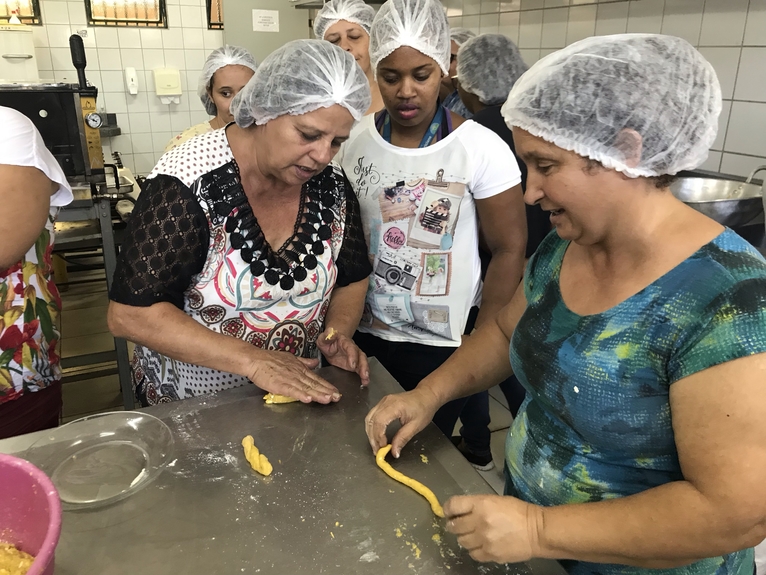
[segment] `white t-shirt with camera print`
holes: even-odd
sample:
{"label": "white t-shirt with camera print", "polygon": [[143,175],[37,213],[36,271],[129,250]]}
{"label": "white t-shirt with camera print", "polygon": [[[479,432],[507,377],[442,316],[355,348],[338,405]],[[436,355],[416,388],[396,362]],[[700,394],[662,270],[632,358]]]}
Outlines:
{"label": "white t-shirt with camera print", "polygon": [[354,129],[335,160],[341,164],[359,199],[364,230],[373,266],[360,331],[391,341],[408,342],[445,347],[459,347],[470,307],[480,302],[481,292],[480,263],[478,253],[478,222],[475,201],[494,196],[519,184],[521,175],[514,156],[505,142],[492,131],[472,121],[466,121],[441,141],[422,149],[399,148],[386,142],[375,129],[374,115],[368,115]]}

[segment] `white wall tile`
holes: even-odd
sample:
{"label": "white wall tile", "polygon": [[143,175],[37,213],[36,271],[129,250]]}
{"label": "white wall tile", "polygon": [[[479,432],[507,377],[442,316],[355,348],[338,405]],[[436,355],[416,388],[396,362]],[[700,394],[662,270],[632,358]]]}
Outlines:
{"label": "white wall tile", "polygon": [[101,70],[102,86],[102,91],[109,92],[124,91],[125,89],[124,75],[123,71],[113,70]]}
{"label": "white wall tile", "polygon": [[566,36],[566,44],[568,45],[579,40],[595,35],[595,28],[597,12],[597,5],[588,5],[586,6],[574,6],[570,8],[569,15],[569,19]]}
{"label": "white wall tile", "polygon": [[527,10],[540,9],[544,7],[544,0],[521,0],[521,10]]}
{"label": "white wall tile", "polygon": [[714,68],[721,84],[722,96],[725,99],[732,99],[733,95],[739,62],[741,49],[739,48],[717,47],[706,47],[699,49],[700,53],[709,61]]}
{"label": "white wall tile", "polygon": [[165,66],[169,68],[181,69],[185,69],[186,65],[184,51],[182,50],[164,50]]}
{"label": "white wall tile", "polygon": [[121,47],[120,52],[123,67],[133,67],[139,70],[143,70],[144,68],[142,49],[138,48],[134,48],[130,49]]}
{"label": "white wall tile", "polygon": [[453,17],[448,17],[449,24],[451,28],[460,27],[462,27],[462,16],[457,16]]}
{"label": "white wall tile", "polygon": [[113,28],[103,27],[92,27],[96,40],[96,44],[99,49],[106,48],[119,48],[119,42],[117,30]]}
{"label": "white wall tile", "polygon": [[463,21],[462,26],[471,30],[478,34],[480,25],[480,15],[467,15],[463,17]]}
{"label": "white wall tile", "polygon": [[743,39],[747,15],[749,0],[706,0],[705,2],[701,33],[699,42],[699,46],[740,46]]}
{"label": "white wall tile", "polygon": [[499,33],[505,35],[511,39],[514,43],[518,44],[519,38],[520,12],[510,12],[506,13],[501,13],[499,19]]}
{"label": "white wall tile", "polygon": [[751,47],[744,47],[742,52],[734,96],[738,100],[745,100],[761,102],[766,102],[766,47],[761,48]]}
{"label": "white wall tile", "polygon": [[165,148],[174,136],[173,132],[152,132],[153,151],[155,154],[162,154]]}
{"label": "white wall tile", "polygon": [[685,39],[694,45],[698,45],[702,23],[702,13],[705,0],[671,0],[665,3],[665,8],[662,27],[661,30],[663,34],[674,35]]}
{"label": "white wall tile", "polygon": [[135,133],[131,132],[130,134],[134,155],[145,153],[153,153],[154,151],[152,133]]}
{"label": "white wall tile", "polygon": [[601,35],[621,34],[627,32],[628,14],[629,5],[628,2],[599,4],[597,14],[595,34]]}
{"label": "white wall tile", "polygon": [[203,40],[203,46],[206,51],[209,52],[218,48],[223,45],[223,36],[221,31],[215,30],[203,30],[202,36]]}
{"label": "white wall tile", "polygon": [[566,44],[566,40],[569,8],[552,8],[543,11],[543,20],[541,42],[541,48],[563,48]]}
{"label": "white wall tile", "polygon": [[203,28],[203,12],[200,7],[184,6],[180,6],[181,18],[181,25],[185,28]]}
{"label": "white wall tile", "polygon": [[[69,18],[69,24],[80,27],[87,27],[87,20],[84,2],[69,2],[67,2]],[[94,35],[94,28],[89,30],[90,35]]]}
{"label": "white wall tile", "polygon": [[195,109],[190,111],[191,125],[195,125],[211,119],[208,113],[202,109],[197,110]]}
{"label": "white wall tile", "polygon": [[143,54],[144,70],[152,70],[156,68],[165,68],[164,50],[144,49]]}
{"label": "white wall tile", "polygon": [[199,77],[187,74],[185,76],[185,81],[181,84],[185,87],[185,91],[192,92],[196,93]]}
{"label": "white wall tile", "polygon": [[542,10],[521,12],[520,17],[519,40],[518,44],[520,48],[532,48],[539,49],[541,45],[543,14]]}
{"label": "white wall tile", "polygon": [[82,41],[85,48],[91,48],[95,49],[96,47],[95,35],[93,33],[92,29],[89,29],[87,26],[84,25],[80,26],[73,26],[71,30],[73,34],[77,34],[81,36]]}
{"label": "white wall tile", "polygon": [[62,25],[52,24],[46,26],[48,37],[49,47],[69,47],[69,38],[72,32],[70,26],[67,24]]}
{"label": "white wall tile", "polygon": [[517,11],[521,10],[521,4],[522,0],[500,0],[499,4],[499,8],[500,12]]}
{"label": "white wall tile", "polygon": [[126,96],[124,92],[113,92],[104,94],[106,109],[110,113],[124,114],[128,112],[127,105]]}
{"label": "white wall tile", "polygon": [[[161,112],[151,113],[150,114],[153,130],[167,132],[172,132],[174,135],[180,132],[173,132],[171,125],[171,115],[166,106]],[[191,123],[187,127],[192,125]]]}
{"label": "white wall tile", "polygon": [[46,47],[38,47],[34,49],[37,62],[37,66],[38,70],[44,69],[47,70],[52,70],[53,68],[50,49]]}
{"label": "white wall tile", "polygon": [[711,150],[720,150],[724,149],[725,138],[731,111],[732,102],[729,100],[724,100],[722,103],[722,109],[719,116],[717,136],[711,146]]}
{"label": "white wall tile", "polygon": [[68,48],[51,48],[50,50],[53,70],[72,70],[74,69],[71,58],[71,54]]}
{"label": "white wall tile", "polygon": [[169,27],[174,28],[182,28],[181,10],[181,6],[174,6],[170,5],[166,7],[167,19],[167,23]]}
{"label": "white wall tile", "polygon": [[519,49],[520,53],[525,63],[530,67],[540,59],[540,49]]}
{"label": "white wall tile", "polygon": [[137,112],[133,113],[131,112],[128,117],[129,119],[129,128],[131,134],[147,133],[151,133],[153,129],[149,112]]}
{"label": "white wall tile", "polygon": [[123,68],[119,49],[108,48],[106,49],[99,49],[100,63],[102,70],[122,70]]}
{"label": "white wall tile", "polygon": [[539,52],[539,59],[541,59],[559,50],[557,49],[541,49]]}
{"label": "white wall tile", "polygon": [[188,111],[178,111],[172,110],[170,115],[171,129],[172,133],[180,133],[186,129],[191,126],[190,116]]}
{"label": "white wall tile", "polygon": [[734,101],[732,105],[732,110],[725,142],[724,151],[761,156],[766,156],[766,103],[755,103]]}
{"label": "white wall tile", "polygon": [[121,158],[124,166],[130,170],[135,175],[136,173],[134,161],[132,154],[121,154]]}
{"label": "white wall tile", "polygon": [[447,10],[448,17],[457,16],[461,16],[462,14],[463,0],[442,0],[442,4],[444,5]]}
{"label": "white wall tile", "polygon": [[118,35],[119,43],[121,49],[141,49],[140,30],[137,28],[118,28]]}
{"label": "white wall tile", "polygon": [[183,49],[184,45],[183,40],[183,29],[179,28],[161,30],[164,49]]}
{"label": "white wall tile", "polygon": [[463,15],[475,15],[480,14],[481,10],[481,0],[463,0]]}
{"label": "white wall tile", "polygon": [[766,46],[766,0],[750,0],[750,2],[745,31],[744,44],[750,46]]}
{"label": "white wall tile", "polygon": [[722,157],[722,152],[710,151],[706,160],[699,167],[699,169],[707,170],[717,172],[720,170],[720,166]]}
{"label": "white wall tile", "polygon": [[184,50],[185,64],[185,69],[193,71],[197,70],[201,70],[204,64],[206,57],[204,50]]}
{"label": "white wall tile", "polygon": [[751,171],[760,165],[766,163],[766,157],[755,157],[728,153],[724,153],[722,159],[720,173],[736,175],[743,177],[747,177]]}
{"label": "white wall tile", "polygon": [[53,70],[54,78],[55,82],[62,83],[78,83],[78,77],[75,70],[71,68],[71,70]]}
{"label": "white wall tile", "polygon": [[481,14],[486,14],[499,13],[500,9],[500,2],[497,0],[481,0]]}
{"label": "white wall tile", "polygon": [[95,47],[89,47],[85,46],[86,60],[86,76],[92,72],[98,72],[100,69],[100,61],[98,51]]}
{"label": "white wall tile", "polygon": [[204,49],[204,41],[202,33],[198,33],[202,31],[195,31],[195,33],[188,33],[184,35],[184,49]]}
{"label": "white wall tile", "polygon": [[483,34],[487,33],[494,34],[498,34],[499,24],[499,16],[498,12],[493,14],[482,14],[480,18],[480,33]]}
{"label": "white wall tile", "polygon": [[142,49],[163,49],[162,35],[163,31],[159,29],[142,28],[140,31],[140,40]]}
{"label": "white wall tile", "polygon": [[33,45],[36,47],[49,47],[49,43],[46,29],[43,27],[33,26],[32,29]]}
{"label": "white wall tile", "polygon": [[179,0],[178,4],[188,6],[199,6],[197,7],[204,5],[204,2],[200,2],[200,0]]}
{"label": "white wall tile", "polygon": [[47,25],[58,24],[64,24],[69,25],[70,20],[69,19],[68,7],[66,2],[43,2],[41,5],[43,20]]}
{"label": "white wall tile", "polygon": [[149,113],[148,100],[148,94],[144,86],[139,85],[139,93],[135,95],[126,94],[126,100],[129,114],[140,113]]}
{"label": "white wall tile", "polygon": [[629,3],[629,8],[627,33],[660,33],[662,28],[663,13],[665,0],[642,0]]}
{"label": "white wall tile", "polygon": [[50,83],[55,82],[55,74],[53,70],[44,70],[40,69],[38,72],[40,81],[44,83]]}
{"label": "white wall tile", "polygon": [[143,175],[148,175],[153,169],[156,164],[157,157],[152,151],[151,153],[134,154],[135,169],[135,173]]}

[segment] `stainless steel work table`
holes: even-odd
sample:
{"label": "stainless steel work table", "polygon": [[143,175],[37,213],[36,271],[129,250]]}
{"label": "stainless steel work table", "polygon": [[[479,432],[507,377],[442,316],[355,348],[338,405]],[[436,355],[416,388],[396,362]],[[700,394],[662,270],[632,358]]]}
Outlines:
{"label": "stainless steel work table", "polygon": [[[364,415],[386,394],[402,390],[374,358],[369,388],[360,388],[357,376],[331,367],[320,371],[344,396],[334,405],[303,404],[265,405],[260,391],[254,385],[151,408],[147,411],[167,422],[176,439],[173,459],[157,480],[125,500],[98,510],[64,512],[62,536],[56,554],[56,575],[264,574],[294,575],[333,574],[504,574],[559,575],[564,572],[556,562],[540,560],[514,565],[481,564],[474,562],[433,514],[425,498],[386,476],[376,465],[364,431]],[[492,494],[486,482],[432,424],[406,447],[394,468],[429,485],[442,503],[455,494]],[[267,479],[253,472],[244,458],[240,441],[249,433],[274,465],[274,472]],[[0,452],[20,454],[40,433],[0,441]]]}

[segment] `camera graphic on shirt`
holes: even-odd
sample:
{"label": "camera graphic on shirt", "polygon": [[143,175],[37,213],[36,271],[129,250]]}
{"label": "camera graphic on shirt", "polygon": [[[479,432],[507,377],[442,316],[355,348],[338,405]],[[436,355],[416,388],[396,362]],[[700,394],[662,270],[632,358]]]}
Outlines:
{"label": "camera graphic on shirt", "polygon": [[414,287],[422,269],[419,265],[413,264],[389,252],[384,252],[380,257],[375,270],[375,274],[385,280],[388,284],[402,288],[406,290],[410,290]]}

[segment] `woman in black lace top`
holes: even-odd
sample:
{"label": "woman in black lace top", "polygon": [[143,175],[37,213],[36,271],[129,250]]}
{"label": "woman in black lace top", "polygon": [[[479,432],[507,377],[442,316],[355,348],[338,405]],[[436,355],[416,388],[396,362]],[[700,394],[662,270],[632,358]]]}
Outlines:
{"label": "woman in black lace top", "polygon": [[338,390],[313,372],[320,351],[332,365],[357,372],[365,385],[369,378],[367,359],[351,339],[362,312],[370,266],[360,221],[358,202],[343,172],[330,162],[356,122],[371,104],[366,78],[349,54],[327,42],[303,40],[289,43],[269,56],[231,105],[237,123],[192,139],[164,155],[150,176],[130,221],[110,294],[109,325],[114,334],[137,343],[131,370],[137,396],[143,405],[186,398],[252,382],[266,391],[323,403],[339,400]]}

